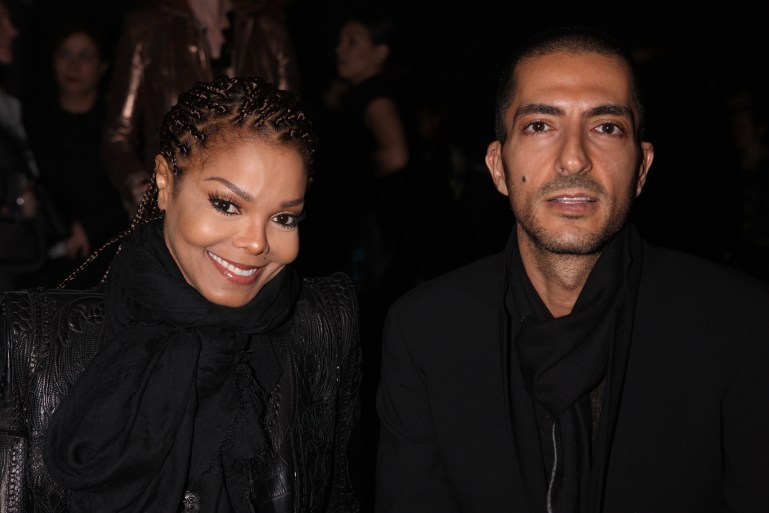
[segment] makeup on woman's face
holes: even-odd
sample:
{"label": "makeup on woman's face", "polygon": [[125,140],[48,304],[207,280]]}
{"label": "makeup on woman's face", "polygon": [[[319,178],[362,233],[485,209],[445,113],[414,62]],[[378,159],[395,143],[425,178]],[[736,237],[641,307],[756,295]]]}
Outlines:
{"label": "makeup on woman's face", "polygon": [[301,155],[290,146],[268,144],[252,139],[238,139],[233,143],[214,145],[187,167],[181,178],[174,178],[164,158],[156,157],[159,207],[165,211],[164,232],[167,247],[188,283],[214,304],[234,307],[243,306],[254,298],[263,287],[298,256],[299,246],[298,224],[303,215],[304,199],[307,182],[307,172]]}

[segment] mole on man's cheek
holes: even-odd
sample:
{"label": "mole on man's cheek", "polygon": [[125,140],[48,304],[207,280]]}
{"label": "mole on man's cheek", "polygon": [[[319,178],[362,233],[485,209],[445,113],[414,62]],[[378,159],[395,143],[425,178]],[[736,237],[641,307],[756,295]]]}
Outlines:
{"label": "mole on man's cheek", "polygon": [[523,175],[521,179],[523,183],[525,183],[527,179],[526,179],[525,175],[524,177]]}

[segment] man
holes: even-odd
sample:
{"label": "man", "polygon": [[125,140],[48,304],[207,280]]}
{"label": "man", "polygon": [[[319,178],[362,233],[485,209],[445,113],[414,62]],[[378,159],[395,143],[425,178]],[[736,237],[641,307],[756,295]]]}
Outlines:
{"label": "man", "polygon": [[634,198],[641,193],[654,157],[653,144],[643,141],[644,115],[630,58],[609,39],[593,30],[577,28],[549,31],[521,46],[501,82],[497,98],[496,141],[489,145],[485,160],[497,189],[509,198],[516,223],[505,251],[422,285],[399,299],[389,310],[383,338],[382,372],[377,404],[382,430],[378,452],[376,512],[581,513],[765,511],[769,500],[769,288],[762,282],[698,258],[656,247],[645,241],[628,220]]}

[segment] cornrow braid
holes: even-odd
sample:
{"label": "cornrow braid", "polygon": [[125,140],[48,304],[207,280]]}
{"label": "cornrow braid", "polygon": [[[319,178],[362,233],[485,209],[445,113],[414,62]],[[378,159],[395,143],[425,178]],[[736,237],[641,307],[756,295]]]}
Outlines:
{"label": "cornrow braid", "polygon": [[[260,77],[231,77],[221,76],[210,82],[199,82],[189,90],[180,95],[177,103],[164,116],[159,133],[159,153],[168,163],[174,175],[176,184],[183,175],[186,166],[201,149],[209,148],[212,142],[221,141],[228,135],[249,135],[269,144],[286,145],[296,150],[303,158],[309,181],[312,177],[317,149],[317,138],[312,126],[302,107],[301,98],[295,93],[280,89]],[[139,225],[152,220],[162,218],[164,214],[157,205],[158,190],[154,171],[150,183],[128,228],[91,254],[85,262],[59,284],[58,288],[66,288],[83,270],[94,262],[107,248],[119,243]],[[109,273],[108,268],[100,282],[105,281]]]}

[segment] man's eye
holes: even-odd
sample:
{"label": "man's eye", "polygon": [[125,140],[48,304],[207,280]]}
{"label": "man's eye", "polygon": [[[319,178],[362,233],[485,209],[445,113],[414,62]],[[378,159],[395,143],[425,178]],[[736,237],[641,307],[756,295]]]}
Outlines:
{"label": "man's eye", "polygon": [[534,121],[529,123],[524,127],[524,131],[533,132],[537,133],[546,131],[548,127],[546,123],[542,121]]}
{"label": "man's eye", "polygon": [[603,123],[598,126],[598,130],[602,133],[608,135],[612,135],[624,133],[623,132],[622,128],[615,123],[607,122],[608,123]]}

